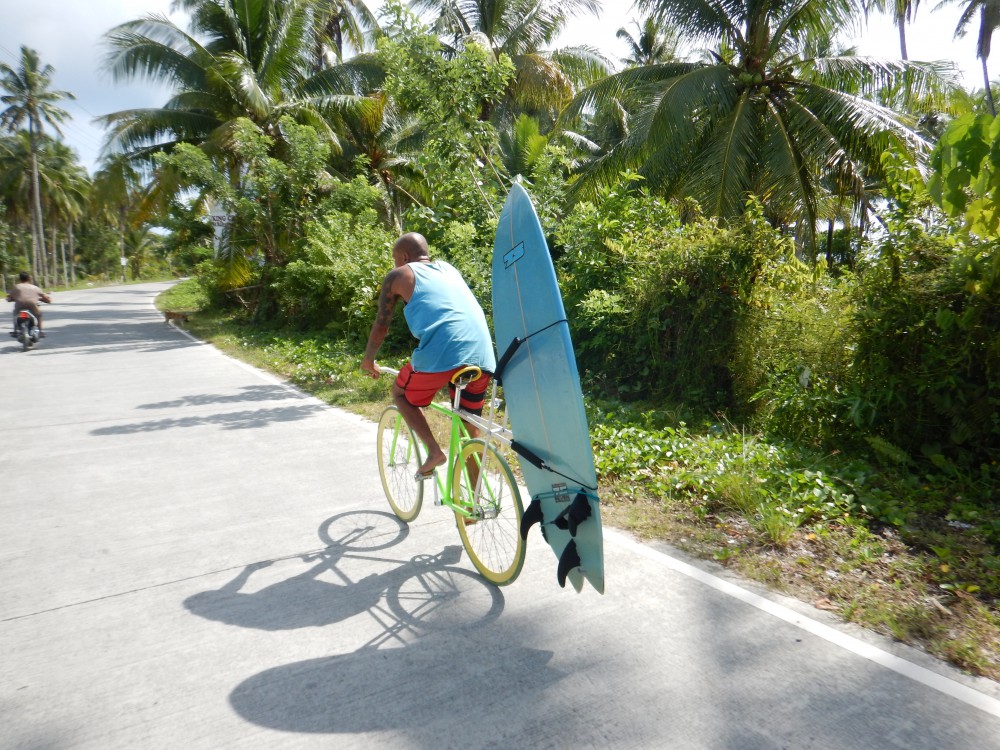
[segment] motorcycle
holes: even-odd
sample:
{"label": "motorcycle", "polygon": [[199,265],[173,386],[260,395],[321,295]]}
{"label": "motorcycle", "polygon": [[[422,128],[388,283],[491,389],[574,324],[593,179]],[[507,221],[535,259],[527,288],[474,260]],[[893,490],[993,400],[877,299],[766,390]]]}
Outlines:
{"label": "motorcycle", "polygon": [[15,317],[13,336],[22,344],[22,351],[27,351],[33,347],[38,341],[40,337],[40,332],[37,318],[30,312],[26,310],[21,310]]}

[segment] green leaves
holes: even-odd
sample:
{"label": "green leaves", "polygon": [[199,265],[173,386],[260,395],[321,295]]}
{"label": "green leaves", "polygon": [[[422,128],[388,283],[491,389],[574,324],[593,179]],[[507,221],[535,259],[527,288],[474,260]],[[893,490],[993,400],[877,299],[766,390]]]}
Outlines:
{"label": "green leaves", "polygon": [[634,170],[646,177],[651,190],[674,197],[692,197],[700,202],[707,214],[727,220],[738,218],[749,195],[760,196],[774,223],[795,228],[800,240],[814,255],[816,244],[814,230],[822,202],[831,194],[858,207],[870,202],[869,192],[881,181],[880,154],[893,143],[917,159],[927,148],[907,117],[887,107],[937,103],[950,82],[944,69],[929,64],[892,63],[849,55],[817,57],[815,40],[832,37],[859,8],[853,0],[815,2],[686,0],[642,0],[638,6],[674,23],[686,38],[729,47],[730,54],[720,46],[711,51],[716,62],[647,65],[612,75],[581,92],[563,115],[564,124],[576,117],[597,123],[621,107],[627,114],[618,140],[604,140],[603,153],[584,173],[577,187],[583,195],[589,186],[609,184],[621,170]]}
{"label": "green leaves", "polygon": [[1000,117],[970,114],[957,119],[946,129],[932,155],[931,163],[934,173],[928,185],[929,192],[949,216],[963,219],[967,230],[983,238],[996,237],[1000,231]]}

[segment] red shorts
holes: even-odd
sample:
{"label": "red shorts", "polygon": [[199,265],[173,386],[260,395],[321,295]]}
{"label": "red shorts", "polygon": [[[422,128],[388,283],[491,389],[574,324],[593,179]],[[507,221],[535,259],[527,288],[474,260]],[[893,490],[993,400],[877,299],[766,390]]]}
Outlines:
{"label": "red shorts", "polygon": [[[455,388],[450,382],[452,375],[463,367],[458,367],[448,371],[431,373],[414,371],[409,362],[400,371],[395,382],[403,391],[409,404],[419,407],[427,407],[441,388],[447,385],[453,402]],[[485,396],[491,377],[484,372],[480,377],[466,386],[462,392],[460,402],[462,408],[474,414],[481,415],[484,406]]]}

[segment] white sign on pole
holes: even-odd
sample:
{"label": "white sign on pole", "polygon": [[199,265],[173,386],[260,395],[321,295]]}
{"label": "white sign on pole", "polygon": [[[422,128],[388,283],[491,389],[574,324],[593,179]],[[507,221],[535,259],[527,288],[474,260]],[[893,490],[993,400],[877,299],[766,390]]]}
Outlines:
{"label": "white sign on pole", "polygon": [[226,240],[225,236],[232,219],[232,215],[227,212],[220,206],[211,206],[210,218],[214,229],[213,245],[216,258],[220,253],[220,248]]}

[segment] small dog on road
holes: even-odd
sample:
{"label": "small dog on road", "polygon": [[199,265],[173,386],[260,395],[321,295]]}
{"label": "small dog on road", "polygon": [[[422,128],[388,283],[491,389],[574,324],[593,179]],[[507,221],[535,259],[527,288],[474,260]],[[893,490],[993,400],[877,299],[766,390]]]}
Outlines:
{"label": "small dog on road", "polygon": [[165,324],[169,324],[171,320],[177,321],[180,323],[188,323],[188,315],[184,313],[172,311],[164,311]]}

